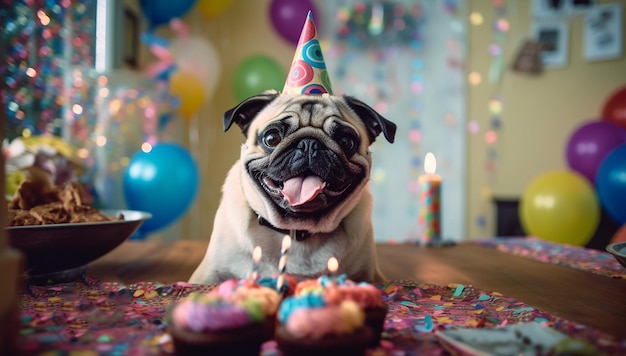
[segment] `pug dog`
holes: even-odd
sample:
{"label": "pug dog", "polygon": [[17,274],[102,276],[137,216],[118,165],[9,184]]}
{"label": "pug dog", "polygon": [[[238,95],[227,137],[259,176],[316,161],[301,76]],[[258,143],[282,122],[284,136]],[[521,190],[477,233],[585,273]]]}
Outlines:
{"label": "pug dog", "polygon": [[[224,114],[224,132],[234,124],[239,126],[245,137],[245,142],[241,147],[240,158],[229,171],[222,189],[222,198],[215,217],[213,230],[205,256],[189,279],[190,283],[215,284],[230,278],[246,278],[254,270],[261,276],[277,276],[281,251],[281,244],[285,235],[290,235],[292,243],[286,254],[285,272],[299,279],[314,278],[327,273],[327,261],[333,256],[340,262],[337,272],[357,281],[381,282],[385,279],[379,269],[373,235],[372,216],[373,200],[368,186],[372,163],[372,157],[369,147],[381,133],[392,144],[394,140],[396,125],[384,118],[368,105],[352,97],[325,94],[287,95],[274,91],[267,91],[245,100]],[[256,246],[261,246],[262,256],[258,263],[253,263],[252,252]]]}

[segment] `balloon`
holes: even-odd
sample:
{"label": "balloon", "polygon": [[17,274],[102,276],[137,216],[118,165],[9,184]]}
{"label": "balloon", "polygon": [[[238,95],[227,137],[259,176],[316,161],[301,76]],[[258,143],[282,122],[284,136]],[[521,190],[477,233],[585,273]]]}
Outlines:
{"label": "balloon", "polygon": [[182,71],[178,71],[170,74],[170,93],[180,99],[180,104],[179,111],[185,120],[190,121],[193,116],[205,102],[206,96],[204,88],[197,78],[190,74]]}
{"label": "balloon", "polygon": [[305,22],[308,11],[312,11],[314,20],[316,18],[315,13],[316,12],[312,2],[308,0],[300,0],[296,1],[290,0],[272,0],[270,7],[270,18],[274,28],[279,34],[283,38],[293,44],[297,45],[303,27]]}
{"label": "balloon", "polygon": [[619,225],[626,224],[626,143],[621,145],[609,153],[600,165],[596,179],[596,187],[600,202],[610,217]]}
{"label": "balloon", "polygon": [[545,173],[534,179],[526,188],[520,201],[520,220],[526,232],[545,240],[583,246],[590,240],[599,224],[600,216],[600,206],[592,186],[582,175],[572,171],[559,170]]}
{"label": "balloon", "polygon": [[619,228],[615,234],[614,234],[609,243],[615,243],[622,242],[626,242],[626,224],[625,224]]}
{"label": "balloon", "polygon": [[221,69],[221,65],[217,51],[209,40],[198,36],[186,36],[176,38],[170,41],[169,49],[178,70],[185,72],[195,77],[203,85],[205,96],[208,98],[213,94],[217,87],[219,81]]}
{"label": "balloon", "polygon": [[195,198],[198,188],[199,174],[196,164],[186,149],[176,144],[168,143],[159,143],[148,152],[139,152],[132,157],[129,163],[128,168],[124,176],[123,185],[124,196],[130,209],[150,212],[153,217],[142,224],[139,231],[146,233],[160,229],[175,221],[185,213]]}
{"label": "balloon", "polygon": [[605,103],[602,110],[602,120],[612,122],[625,129],[626,129],[626,86],[621,88],[620,88],[610,95],[609,99]]}
{"label": "balloon", "polygon": [[586,177],[593,184],[595,184],[596,174],[601,162],[611,150],[626,142],[626,130],[610,122],[602,121],[592,121],[584,124],[578,127],[570,138],[567,144],[566,155],[567,161],[570,168]]}
{"label": "balloon", "polygon": [[279,64],[271,58],[261,55],[257,55],[246,58],[235,70],[233,88],[236,101],[241,101],[252,96],[260,94],[263,91],[269,89],[282,90],[286,79],[286,74]]}
{"label": "balloon", "polygon": [[223,12],[230,4],[232,0],[199,0],[197,5],[198,9],[202,12],[207,19],[211,19],[215,18]]}
{"label": "balloon", "polygon": [[149,22],[151,27],[155,27],[161,25],[169,23],[170,20],[174,18],[179,18],[186,14],[191,9],[195,3],[195,0],[140,0],[140,6],[144,15]]}

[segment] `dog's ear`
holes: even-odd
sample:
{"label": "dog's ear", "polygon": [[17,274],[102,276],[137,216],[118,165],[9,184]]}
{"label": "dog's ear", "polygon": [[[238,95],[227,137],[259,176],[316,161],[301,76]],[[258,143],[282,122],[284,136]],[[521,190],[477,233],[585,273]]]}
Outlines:
{"label": "dog's ear", "polygon": [[225,112],[223,122],[224,131],[227,131],[234,122],[241,128],[243,134],[247,136],[247,131],[252,121],[258,113],[280,94],[274,90],[267,90],[260,94],[246,99],[235,107]]}
{"label": "dog's ear", "polygon": [[368,135],[371,143],[373,143],[378,135],[382,132],[389,143],[393,143],[394,142],[397,126],[392,122],[383,117],[371,107],[359,100],[349,96],[344,96],[344,100],[348,105],[364,122],[368,130]]}

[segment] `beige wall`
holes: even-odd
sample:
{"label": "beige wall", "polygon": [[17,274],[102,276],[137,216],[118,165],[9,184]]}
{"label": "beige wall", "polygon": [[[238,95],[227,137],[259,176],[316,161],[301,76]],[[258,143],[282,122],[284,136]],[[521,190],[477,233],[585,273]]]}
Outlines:
{"label": "beige wall", "polygon": [[[529,182],[542,173],[554,169],[567,169],[565,150],[568,139],[578,125],[587,120],[598,118],[604,102],[613,91],[626,84],[626,59],[597,62],[585,62],[582,52],[583,38],[583,16],[575,16],[570,21],[568,65],[561,69],[546,69],[542,75],[532,76],[517,73],[510,70],[505,71],[500,85],[492,85],[486,81],[475,87],[468,87],[468,119],[480,122],[481,133],[468,136],[468,237],[491,236],[495,233],[494,220],[495,216],[491,205],[489,191],[496,197],[520,197]],[[492,38],[491,24],[495,17],[492,0],[472,0],[470,10],[482,13],[486,17],[483,26],[470,26],[468,71],[477,71],[486,76],[491,60],[487,48]],[[484,168],[487,147],[482,135],[489,124],[490,116],[487,103],[494,93],[498,93],[505,101],[499,140],[495,147],[497,154],[495,175],[488,174]],[[517,10],[509,6],[511,26],[505,50],[506,64],[510,64],[517,49],[523,39],[530,34],[530,1],[509,1],[508,4],[518,4]],[[488,218],[486,228],[479,228],[476,223],[476,217],[483,214]],[[626,6],[626,0],[613,1],[601,1],[601,3],[618,2]]]}
{"label": "beige wall", "polygon": [[[468,137],[467,207],[468,237],[493,236],[495,230],[492,196],[519,197],[532,179],[543,172],[566,167],[564,156],[566,142],[575,127],[584,121],[598,116],[602,104],[611,92],[626,83],[626,59],[587,63],[582,58],[582,16],[571,18],[568,66],[562,69],[549,69],[539,76],[529,76],[505,70],[500,85],[494,85],[486,81],[475,87],[468,86],[468,106],[467,119],[480,122],[480,133]],[[191,212],[187,214],[180,224],[184,238],[208,239],[221,194],[221,185],[228,169],[236,159],[243,138],[236,127],[224,134],[222,130],[222,113],[235,105],[231,82],[237,64],[251,54],[264,54],[272,57],[287,69],[293,54],[293,47],[274,32],[268,19],[269,0],[244,1],[233,0],[229,8],[215,19],[207,20],[197,11],[190,13],[185,20],[191,27],[192,33],[205,35],[216,47],[221,57],[221,76],[219,89],[201,111],[199,116],[192,124],[199,131],[200,141],[192,149],[197,155],[202,177],[202,189]],[[495,16],[492,0],[470,0],[470,10],[482,13],[486,17],[482,26],[469,26],[467,71],[478,71],[486,78],[491,60],[487,48],[492,40],[491,24]],[[511,27],[504,50],[507,67],[523,39],[530,34],[529,0],[507,1]],[[498,142],[495,147],[497,155],[495,175],[488,174],[484,168],[487,147],[482,136],[490,121],[487,102],[497,92],[504,100],[504,110]],[[488,218],[485,227],[480,229],[475,221],[480,214]],[[151,61],[150,54],[143,51],[141,62]],[[167,29],[160,29],[158,33],[167,34]],[[317,19],[318,27],[323,26]],[[625,5],[626,0],[618,0]]]}

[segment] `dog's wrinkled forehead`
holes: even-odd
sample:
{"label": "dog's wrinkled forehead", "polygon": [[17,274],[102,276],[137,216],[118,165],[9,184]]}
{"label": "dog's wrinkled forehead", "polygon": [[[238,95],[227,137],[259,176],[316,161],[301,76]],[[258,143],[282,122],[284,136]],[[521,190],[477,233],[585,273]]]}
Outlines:
{"label": "dog's wrinkled forehead", "polygon": [[[318,96],[289,96],[279,97],[260,112],[252,123],[250,129],[254,132],[258,132],[268,125],[272,124],[278,121],[286,125],[293,127],[312,127],[319,128],[329,133],[333,130],[340,121],[358,131],[358,119],[339,97],[334,97],[327,95],[320,95]],[[359,134],[365,134],[364,131]]]}
{"label": "dog's wrinkled forehead", "polygon": [[226,131],[234,124],[240,127],[243,134],[249,138],[252,137],[271,122],[282,120],[287,124],[302,127],[313,126],[317,125],[325,130],[330,127],[328,122],[334,122],[338,127],[340,122],[345,126],[349,126],[355,129],[361,137],[367,137],[370,144],[374,142],[377,136],[382,133],[390,143],[394,143],[396,125],[383,117],[373,109],[361,101],[349,96],[337,96],[325,94],[319,95],[280,95],[277,91],[270,90],[245,100],[224,114],[224,131]]}

